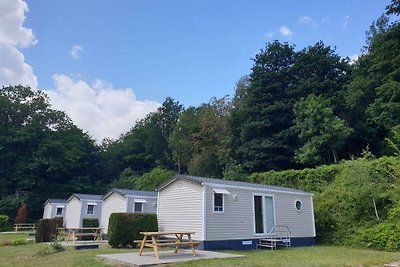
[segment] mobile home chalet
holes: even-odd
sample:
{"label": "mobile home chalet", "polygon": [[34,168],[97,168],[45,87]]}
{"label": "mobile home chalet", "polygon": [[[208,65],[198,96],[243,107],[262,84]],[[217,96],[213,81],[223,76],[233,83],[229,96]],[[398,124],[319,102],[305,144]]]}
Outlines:
{"label": "mobile home chalet", "polygon": [[67,201],[66,199],[55,199],[49,198],[44,204],[43,220],[44,219],[48,219],[57,217],[61,217],[64,218],[65,213],[65,209]]}
{"label": "mobile home chalet", "polygon": [[182,175],[176,175],[160,186],[158,190],[158,199],[157,212],[160,231],[194,231],[193,239],[201,243],[201,249],[255,249],[260,242],[266,238],[275,225],[284,226],[290,230],[290,236],[291,246],[313,245],[316,234],[315,229],[313,207],[313,195],[308,192],[282,187],[243,182]]}
{"label": "mobile home chalet", "polygon": [[102,212],[100,226],[104,232],[102,233],[107,233],[108,229],[109,218],[112,213],[123,212],[137,212],[156,213],[157,197],[157,192],[153,191],[141,191],[125,189],[117,189],[113,189],[102,198]]}
{"label": "mobile home chalet", "polygon": [[80,194],[75,193],[70,196],[67,201],[67,205],[64,220],[64,226],[67,228],[79,228],[83,227],[82,222],[84,218],[98,219],[100,224],[101,211],[102,203],[102,195]]}

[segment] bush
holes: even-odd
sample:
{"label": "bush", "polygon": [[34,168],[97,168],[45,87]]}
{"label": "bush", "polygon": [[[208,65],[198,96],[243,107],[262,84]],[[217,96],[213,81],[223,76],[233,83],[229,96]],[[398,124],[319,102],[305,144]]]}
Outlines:
{"label": "bush", "polygon": [[56,239],[57,235],[57,226],[58,220],[56,219],[42,219],[38,221],[35,237],[35,238],[36,243],[46,242],[50,242]]}
{"label": "bush", "polygon": [[140,232],[145,231],[158,231],[157,218],[155,214],[145,213],[114,213],[110,215],[108,230],[108,241],[110,245],[114,248],[121,247],[134,246],[133,240],[143,239],[141,234],[140,236]]}
{"label": "bush", "polygon": [[7,228],[9,219],[9,216],[5,215],[0,215],[0,231],[2,231]]}
{"label": "bush", "polygon": [[98,219],[94,218],[83,218],[82,225],[82,227],[99,227],[99,223]]}
{"label": "bush", "polygon": [[57,224],[58,229],[59,228],[62,228],[63,226],[63,217],[54,217],[53,220],[55,220]]}

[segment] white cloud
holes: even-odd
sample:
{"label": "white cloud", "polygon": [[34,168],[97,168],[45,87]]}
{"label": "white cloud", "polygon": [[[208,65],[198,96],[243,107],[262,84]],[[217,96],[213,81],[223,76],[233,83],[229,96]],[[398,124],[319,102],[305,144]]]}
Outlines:
{"label": "white cloud", "polygon": [[290,38],[293,36],[293,32],[290,30],[288,26],[284,25],[280,27],[279,30],[280,33],[283,37]]}
{"label": "white cloud", "polygon": [[270,31],[266,33],[265,36],[267,39],[272,39],[275,35],[276,34],[272,31]]}
{"label": "white cloud", "polygon": [[360,56],[359,54],[355,54],[350,56],[349,57],[351,65],[352,64],[353,64],[357,61]]}
{"label": "white cloud", "polygon": [[55,84],[55,89],[44,91],[49,95],[51,103],[55,109],[64,110],[71,118],[76,125],[91,134],[99,143],[104,137],[117,138],[123,133],[128,131],[135,123],[139,119],[144,118],[147,114],[156,110],[161,105],[157,102],[153,101],[138,101],[132,88],[118,89],[114,89],[111,84],[101,80],[97,80],[91,85],[82,80],[75,80],[69,76],[58,74],[53,76]]}
{"label": "white cloud", "polygon": [[25,20],[25,14],[28,10],[27,4],[21,0],[1,0],[0,3],[0,85],[15,85],[17,84],[28,85],[35,89],[37,86],[37,80],[31,67],[25,63],[25,58],[19,49],[35,45],[37,41],[31,29],[23,27],[23,24]]}
{"label": "white cloud", "polygon": [[350,16],[349,15],[345,15],[345,16],[340,19],[340,20],[342,24],[342,26],[341,24],[342,28],[346,29],[348,26],[350,20]]}
{"label": "white cloud", "polygon": [[308,16],[303,16],[298,18],[298,23],[301,24],[308,25],[314,28],[317,28],[319,25],[317,21],[313,18]]}
{"label": "white cloud", "polygon": [[321,20],[321,23],[327,23],[331,21],[329,20],[331,20],[329,16],[325,16],[327,17],[323,17]]}
{"label": "white cloud", "polygon": [[71,57],[76,60],[76,59],[80,58],[80,56],[83,51],[83,47],[79,45],[75,45],[71,47],[70,53]]}

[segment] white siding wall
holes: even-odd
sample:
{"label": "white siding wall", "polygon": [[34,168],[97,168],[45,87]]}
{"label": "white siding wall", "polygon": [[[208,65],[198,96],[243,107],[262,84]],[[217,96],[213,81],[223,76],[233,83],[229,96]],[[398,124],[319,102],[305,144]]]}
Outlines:
{"label": "white siding wall", "polygon": [[[312,201],[312,197],[300,195],[288,194],[278,193],[280,194],[276,194],[275,201],[276,211],[275,209],[276,219],[276,224],[282,224],[286,225],[290,228],[293,237],[314,237],[314,227]],[[296,200],[301,200],[303,208],[300,212],[296,210],[295,205]]]}
{"label": "white siding wall", "polygon": [[74,197],[67,203],[66,208],[66,213],[64,219],[65,227],[68,228],[77,228],[81,226],[81,202],[75,197]]}
{"label": "white siding wall", "polygon": [[193,240],[202,240],[202,236],[203,228],[202,224],[203,212],[203,190],[201,185],[181,180],[177,180],[161,190],[159,193],[158,210],[157,216],[158,214],[159,231],[194,231]]}
{"label": "white siding wall", "polygon": [[[232,194],[228,195],[224,195],[224,212],[222,213],[213,212],[213,195],[214,193],[213,188],[206,187],[206,240],[210,241],[215,240],[243,239],[254,238],[253,221],[252,198],[252,191],[234,189],[226,188]],[[237,196],[237,200],[232,199],[235,193]]]}
{"label": "white siding wall", "polygon": [[51,218],[52,206],[52,204],[48,203],[44,206],[43,220],[44,219],[46,219]]}
{"label": "white siding wall", "polygon": [[[254,234],[253,196],[253,194],[258,194],[271,195],[274,197],[275,211],[275,224],[284,224],[288,225],[292,232],[292,237],[310,237],[314,236],[314,225],[312,213],[312,200],[311,196],[295,195],[291,194],[252,190],[231,188],[225,188],[232,194],[228,195],[224,195],[224,213],[219,213],[213,212],[213,188],[207,186],[206,191],[206,240],[210,241],[215,240],[244,239],[257,238],[261,237]],[[303,209],[300,213],[296,210],[294,204],[297,199],[301,200],[303,204]],[[237,195],[237,200],[233,200],[233,195]]]}
{"label": "white siding wall", "polygon": [[102,210],[100,223],[100,227],[103,229],[103,233],[107,234],[108,228],[109,218],[111,214],[111,213],[122,212],[126,212],[126,198],[117,193],[113,193],[105,199],[102,204]]}

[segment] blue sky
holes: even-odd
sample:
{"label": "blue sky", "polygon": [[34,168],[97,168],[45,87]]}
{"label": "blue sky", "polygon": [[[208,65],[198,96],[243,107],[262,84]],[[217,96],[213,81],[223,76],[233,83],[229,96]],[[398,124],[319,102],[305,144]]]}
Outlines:
{"label": "blue sky", "polygon": [[[207,102],[214,97],[233,96],[235,84],[240,77],[249,73],[252,65],[251,58],[270,41],[277,40],[294,44],[298,50],[321,40],[327,45],[335,46],[340,56],[354,56],[359,54],[365,42],[365,32],[374,20],[382,14],[390,1],[362,0],[339,1],[335,0],[313,1],[309,0],[297,1],[282,0],[278,1],[244,0],[219,1],[215,0],[190,1],[176,0],[84,0],[2,0],[15,8],[25,5],[24,18],[14,21],[24,28],[24,38],[20,37],[19,42],[9,43],[24,56],[27,79],[14,79],[50,93],[55,108],[64,109],[79,126],[97,138],[108,136],[115,137],[132,126],[135,120],[154,110],[168,95],[186,106]],[[118,94],[134,99],[122,110]],[[136,114],[124,119],[119,118],[127,109]],[[0,71],[0,83],[13,82],[11,78],[3,80]],[[101,130],[89,124],[103,124]],[[105,128],[117,128],[112,132],[105,132]],[[124,124],[125,128],[117,127],[117,123]],[[119,111],[105,110],[119,107]],[[94,116],[100,116],[96,122],[92,120]],[[127,121],[133,121],[127,129]],[[97,101],[88,101],[93,96]],[[0,46],[2,40],[0,27]]]}

